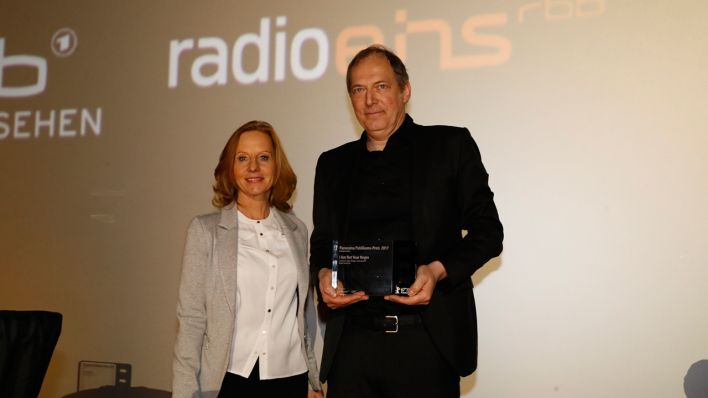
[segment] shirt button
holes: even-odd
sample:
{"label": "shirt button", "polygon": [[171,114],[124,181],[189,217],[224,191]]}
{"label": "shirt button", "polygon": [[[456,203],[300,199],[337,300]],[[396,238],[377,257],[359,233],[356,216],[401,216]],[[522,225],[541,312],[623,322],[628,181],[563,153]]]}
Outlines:
{"label": "shirt button", "polygon": [[270,289],[273,290],[274,290],[274,286],[271,286]]}
{"label": "shirt button", "polygon": [[260,236],[263,236],[263,233],[261,231]]}
{"label": "shirt button", "polygon": [[266,334],[266,330],[262,330],[262,334]]}
{"label": "shirt button", "polygon": [[271,311],[271,309],[268,309],[267,312],[270,313]]}

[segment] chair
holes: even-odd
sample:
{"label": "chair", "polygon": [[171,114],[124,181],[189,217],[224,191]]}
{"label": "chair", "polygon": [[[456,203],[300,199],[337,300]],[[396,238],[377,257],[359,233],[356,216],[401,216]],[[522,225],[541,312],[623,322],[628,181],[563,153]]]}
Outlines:
{"label": "chair", "polygon": [[45,374],[61,331],[62,317],[60,313],[44,311],[12,311],[0,310],[0,397],[7,398],[36,398],[40,391]]}

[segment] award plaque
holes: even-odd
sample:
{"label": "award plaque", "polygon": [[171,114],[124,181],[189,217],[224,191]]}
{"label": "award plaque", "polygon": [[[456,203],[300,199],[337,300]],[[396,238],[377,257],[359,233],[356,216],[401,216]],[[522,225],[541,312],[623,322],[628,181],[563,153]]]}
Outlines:
{"label": "award plaque", "polygon": [[416,269],[415,256],[415,244],[410,241],[363,241],[347,242],[333,241],[332,273],[332,286],[336,288],[338,280],[342,282],[345,294],[349,294],[362,291],[371,296],[381,296],[391,294],[407,295],[409,286],[414,282]]}

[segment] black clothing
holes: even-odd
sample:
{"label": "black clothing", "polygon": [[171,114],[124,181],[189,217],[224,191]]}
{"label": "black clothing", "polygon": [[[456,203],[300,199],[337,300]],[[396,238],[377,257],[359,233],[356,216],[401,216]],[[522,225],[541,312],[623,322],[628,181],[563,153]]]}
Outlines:
{"label": "black clothing", "polygon": [[[425,333],[446,363],[459,376],[467,376],[476,369],[477,339],[476,318],[471,279],[472,273],[502,251],[503,231],[488,183],[488,176],[481,160],[478,148],[467,129],[447,126],[419,126],[407,114],[402,126],[389,139],[394,152],[400,151],[393,160],[381,160],[392,169],[381,173],[382,178],[411,193],[376,196],[371,203],[368,196],[352,197],[352,190],[358,185],[370,190],[375,177],[360,180],[373,171],[360,161],[366,137],[323,153],[319,158],[316,171],[313,214],[314,228],[311,239],[310,268],[316,281],[320,269],[331,265],[332,239],[346,241],[355,233],[363,232],[363,226],[354,218],[362,215],[362,208],[377,212],[373,205],[389,207],[394,197],[404,201],[407,195],[410,202],[385,215],[391,223],[377,227],[382,235],[397,235],[405,224],[410,223],[410,237],[416,242],[419,264],[428,264],[438,259],[445,267],[448,277],[437,283],[430,304],[417,307]],[[358,347],[340,347],[340,341],[346,327],[347,309],[329,310],[325,315],[327,322],[320,378],[325,381],[333,367],[339,349],[346,350]],[[403,148],[396,148],[399,138],[405,138]],[[397,172],[407,164],[402,177]],[[390,181],[398,175],[401,181]],[[408,219],[403,208],[409,208]],[[463,237],[463,230],[469,232]]]}
{"label": "black clothing", "polygon": [[234,373],[226,372],[217,398],[259,397],[297,397],[306,398],[308,395],[308,379],[307,372],[297,375],[288,377],[262,380],[259,373],[259,365],[257,361],[248,379]]}
{"label": "black clothing", "polygon": [[[397,241],[412,241],[411,206],[411,181],[409,177],[411,145],[406,129],[400,129],[389,138],[383,151],[368,151],[366,147],[366,134],[357,142],[360,154],[354,164],[349,206],[348,239],[368,241],[376,240]],[[417,313],[418,308],[385,301],[380,297],[369,297],[371,299],[354,304],[346,309],[348,315],[360,315],[367,314],[375,316]]]}

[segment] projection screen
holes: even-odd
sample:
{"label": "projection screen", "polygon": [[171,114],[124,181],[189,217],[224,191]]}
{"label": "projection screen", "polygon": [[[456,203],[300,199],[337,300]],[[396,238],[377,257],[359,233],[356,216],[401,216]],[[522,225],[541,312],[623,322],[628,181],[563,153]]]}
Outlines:
{"label": "projection screen", "polygon": [[461,381],[463,397],[681,397],[692,378],[691,366],[708,358],[708,197],[708,2],[693,0],[637,0],[339,1],[36,1],[2,0],[0,14],[0,309],[58,311],[64,315],[64,326],[39,397],[63,397],[77,391],[79,360],[131,364],[131,385],[170,391],[172,350],[176,333],[175,307],[185,229],[193,216],[211,211],[212,175],[221,148],[236,127],[251,119],[264,119],[276,126],[299,180],[293,207],[310,229],[315,161],[321,152],[358,138],[361,132],[349,104],[343,73],[352,54],[369,43],[381,42],[401,55],[408,66],[413,90],[408,112],[419,124],[446,124],[468,127],[480,148],[506,234],[503,254],[473,275],[479,323],[479,368]]}

